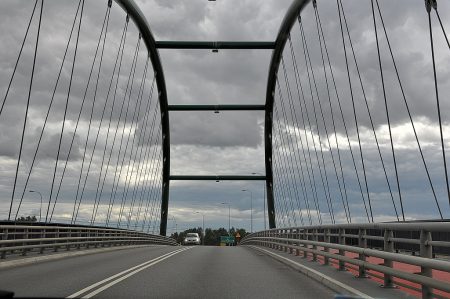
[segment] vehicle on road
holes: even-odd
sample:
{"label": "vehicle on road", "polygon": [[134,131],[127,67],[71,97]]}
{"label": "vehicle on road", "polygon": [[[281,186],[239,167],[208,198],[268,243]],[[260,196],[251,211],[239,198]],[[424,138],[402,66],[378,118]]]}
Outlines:
{"label": "vehicle on road", "polygon": [[198,233],[187,233],[187,234],[183,241],[183,245],[189,245],[191,244],[196,245],[200,245],[200,238]]}

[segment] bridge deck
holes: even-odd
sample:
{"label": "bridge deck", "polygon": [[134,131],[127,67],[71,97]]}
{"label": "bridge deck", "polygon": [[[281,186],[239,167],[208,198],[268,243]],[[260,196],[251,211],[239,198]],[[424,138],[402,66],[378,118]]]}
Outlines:
{"label": "bridge deck", "polygon": [[[148,246],[143,247],[75,257],[0,270],[0,289],[14,290],[17,296],[67,296],[78,293],[77,296],[91,296],[109,298],[161,297],[166,298],[257,298],[333,298],[335,293],[326,287],[266,255],[245,247],[207,247],[200,246],[192,248],[179,247]],[[167,253],[187,249],[158,262],[148,263],[142,271],[124,273],[90,289],[80,293],[79,291],[123,271],[166,254]],[[111,284],[100,293],[95,294],[100,288]],[[125,280],[119,280],[130,274]]]}
{"label": "bridge deck", "polygon": [[[308,275],[314,276],[313,272],[317,271],[326,278],[322,279],[324,284],[332,283],[336,288],[336,284],[343,284],[344,287],[349,287],[359,292],[361,297],[366,298],[386,298],[384,299],[418,298],[397,288],[383,288],[379,282],[366,278],[361,279],[356,277],[355,274],[349,271],[339,271],[335,268],[331,266],[325,266],[321,263],[317,262],[313,262],[310,258],[306,259],[294,255],[289,253],[267,248],[255,248],[255,250],[260,250],[260,252],[271,255],[276,259]],[[330,282],[326,281],[327,278],[333,280]],[[344,291],[342,293],[350,293]]]}

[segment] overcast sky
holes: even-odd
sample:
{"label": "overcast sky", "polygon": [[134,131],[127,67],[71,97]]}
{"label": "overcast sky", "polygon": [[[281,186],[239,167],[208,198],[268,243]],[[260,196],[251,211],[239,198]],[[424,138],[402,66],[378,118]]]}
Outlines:
{"label": "overcast sky", "polygon": [[[239,174],[264,173],[263,112],[195,112],[170,112],[171,174]],[[428,32],[428,22],[423,0],[379,0],[402,81],[444,217],[450,217],[449,203],[446,196]],[[218,54],[207,50],[163,50],[160,54],[167,86],[169,104],[264,104],[271,50],[220,50]],[[273,41],[291,0],[218,0],[214,2],[203,0],[152,0],[137,2],[147,19],[156,40],[237,41]],[[200,212],[205,214],[206,227],[228,226],[228,209],[222,202],[231,203],[231,226],[250,228],[250,193],[241,189],[252,190],[254,230],[263,229],[263,182],[219,182],[171,182],[169,218],[175,218],[179,229],[202,225]],[[78,2],[47,0],[45,4],[30,110],[18,185],[19,199],[52,93]],[[380,42],[400,180],[407,219],[439,218],[409,121],[383,34],[379,27]],[[392,188],[397,192],[380,80],[370,0],[345,0],[343,2],[369,106]],[[0,118],[0,218],[7,218],[21,133],[37,24],[36,15],[4,111]],[[78,114],[106,7],[106,1],[86,0],[73,84],[61,154],[65,158]],[[350,65],[356,105],[375,221],[394,220],[395,216],[354,65]],[[10,1],[0,2],[0,100],[4,97],[34,1]],[[318,0],[318,6],[352,145],[355,155],[359,154],[335,0]],[[66,62],[55,99],[55,103],[28,189],[39,190],[48,201],[71,64]],[[121,35],[125,17],[120,7],[113,2],[99,89],[99,102],[93,113],[94,127],[98,126]],[[436,49],[437,72],[446,147],[450,148],[450,79],[450,52],[433,13],[433,26]],[[89,120],[87,112],[83,117],[75,139],[71,162],[54,217],[58,222],[70,218]],[[302,14],[309,49],[318,85],[319,98],[323,106],[332,150],[336,150],[313,12],[310,4]],[[340,114],[335,114],[337,132],[354,222],[366,220]],[[317,143],[321,136],[337,221],[344,223],[345,219],[323,123],[319,120],[319,125],[288,127],[292,143],[298,137],[295,132],[313,134]],[[130,25],[125,48],[118,94],[123,98],[137,37],[136,26]],[[309,92],[298,23],[291,34],[304,90]],[[95,174],[87,184],[86,199],[80,210],[80,219],[89,220],[96,183]],[[27,192],[20,215],[39,214],[39,197]],[[138,86],[144,70],[146,55],[142,44],[136,70],[135,87],[131,101],[137,102]],[[450,31],[450,2],[439,1],[438,6],[446,31]],[[286,50],[284,55],[291,87],[295,85],[290,53]],[[323,193],[318,183],[322,217],[326,223],[330,221]],[[102,158],[100,151],[94,155],[92,170],[98,172]],[[103,123],[98,148],[105,144],[107,123]],[[143,92],[150,95],[152,75],[150,71]],[[143,130],[144,112],[139,117],[139,126],[134,129],[138,133]],[[333,112],[338,113],[338,105],[334,94],[331,100]],[[281,92],[286,96],[285,81],[280,79]],[[313,110],[311,99],[305,97],[310,114]],[[73,60],[73,46],[68,53],[68,62]],[[113,120],[120,118],[118,110],[113,113]],[[106,208],[100,207],[101,220]],[[172,229],[174,223],[171,219],[167,228]],[[93,140],[87,146],[92,150]]]}

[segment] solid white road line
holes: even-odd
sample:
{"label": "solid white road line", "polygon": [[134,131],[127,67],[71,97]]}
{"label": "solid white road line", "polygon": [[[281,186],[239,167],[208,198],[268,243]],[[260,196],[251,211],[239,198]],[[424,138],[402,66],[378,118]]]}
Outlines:
{"label": "solid white road line", "polygon": [[[103,284],[119,277],[133,271],[131,275],[129,275],[122,279],[120,281],[133,275],[138,272],[157,263],[170,257],[176,254],[189,249],[193,247],[187,247],[170,252],[130,268],[123,271],[100,281],[89,286],[81,290],[66,297],[67,298],[75,298]],[[118,281],[106,287],[104,287],[96,291],[92,292],[82,298],[89,298],[97,294],[118,282]]]}
{"label": "solid white road line", "polygon": [[302,269],[303,269],[302,273],[311,273],[318,277],[323,281],[327,281],[332,284],[337,286],[342,289],[344,289],[348,292],[359,297],[367,299],[374,299],[374,298],[354,288],[343,283],[324,274],[318,271],[296,262],[292,260],[277,254],[271,251],[251,245],[247,246],[257,250],[262,251],[270,255],[276,256],[276,257],[294,265]]}

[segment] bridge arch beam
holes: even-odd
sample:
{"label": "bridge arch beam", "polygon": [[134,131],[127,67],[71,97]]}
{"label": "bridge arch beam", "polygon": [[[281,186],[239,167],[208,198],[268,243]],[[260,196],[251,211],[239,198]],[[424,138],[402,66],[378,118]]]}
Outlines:
{"label": "bridge arch beam", "polygon": [[266,102],[264,138],[265,146],[265,158],[266,178],[267,204],[269,223],[270,228],[276,228],[273,183],[272,149],[273,117],[273,111],[275,96],[275,91],[277,79],[277,75],[283,52],[291,30],[297,19],[297,17],[310,1],[311,0],[294,0],[293,2],[287,11],[279,29],[276,39],[274,49],[272,53],[269,69],[268,80],[266,92]]}
{"label": "bridge arch beam", "polygon": [[169,119],[167,93],[163,69],[159,53],[156,46],[156,42],[152,33],[149,25],[144,15],[137,5],[133,0],[115,0],[115,2],[121,6],[137,26],[148,51],[148,54],[152,64],[158,91],[158,98],[160,106],[162,137],[163,169],[162,178],[162,195],[161,208],[160,231],[161,236],[166,234],[167,226],[168,207],[169,195],[170,163],[170,140]]}

